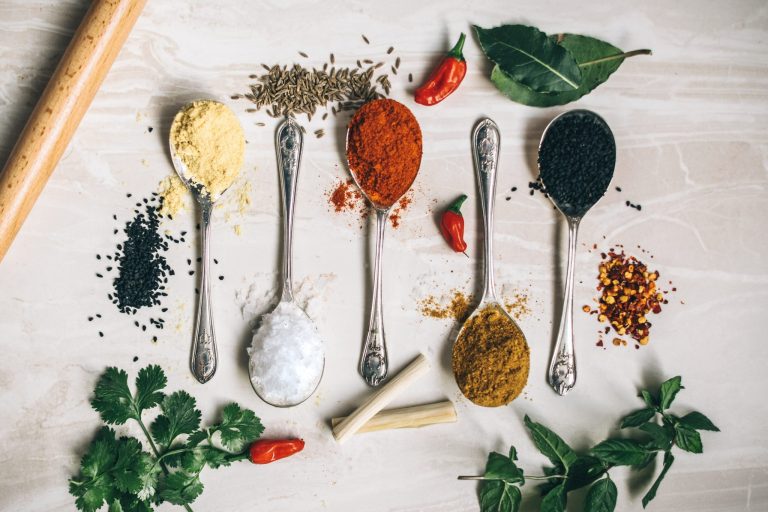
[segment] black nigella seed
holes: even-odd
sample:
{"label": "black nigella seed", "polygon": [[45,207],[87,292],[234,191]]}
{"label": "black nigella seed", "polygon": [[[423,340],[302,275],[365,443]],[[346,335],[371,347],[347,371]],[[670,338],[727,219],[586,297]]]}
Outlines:
{"label": "black nigella seed", "polygon": [[106,269],[106,271],[110,271],[114,268],[110,266],[107,266]]}
{"label": "black nigella seed", "polygon": [[137,362],[139,358],[137,357],[139,356],[134,356],[133,358],[133,362]]}
{"label": "black nigella seed", "polygon": [[138,321],[134,321],[135,326],[138,327],[140,326],[138,325],[140,325]]}
{"label": "black nigella seed", "polygon": [[128,198],[132,197],[132,194],[131,193],[127,193],[126,196]]}
{"label": "black nigella seed", "polygon": [[99,273],[96,273],[96,276],[99,278],[103,278],[103,275]]}
{"label": "black nigella seed", "polygon": [[99,331],[98,333],[100,337],[104,337],[104,335],[102,331]]}
{"label": "black nigella seed", "polygon": [[89,315],[88,320],[89,322],[93,321],[94,317],[90,316]]}
{"label": "black nigella seed", "polygon": [[142,331],[146,331],[146,325],[142,325],[141,327]]}
{"label": "black nigella seed", "polygon": [[101,259],[101,256],[98,254],[96,254],[96,259],[99,260]]}
{"label": "black nigella seed", "polygon": [[188,270],[188,273],[190,276],[194,274],[194,270],[190,270],[189,272]]}
{"label": "black nigella seed", "polygon": [[164,308],[163,309],[162,307],[161,312],[167,312],[168,310],[168,308],[166,307]]}
{"label": "black nigella seed", "polygon": [[615,187],[616,191],[621,192],[622,192],[622,188],[618,186]]}
{"label": "black nigella seed", "polygon": [[191,265],[192,261],[191,259],[187,259],[188,266],[189,265]]}
{"label": "black nigella seed", "polygon": [[98,313],[95,315],[97,318],[102,318],[102,315]]}
{"label": "black nigella seed", "polygon": [[182,236],[182,237],[186,235],[187,231],[181,231],[180,235]]}
{"label": "black nigella seed", "polygon": [[515,186],[516,187],[512,187],[511,190],[513,192],[517,191],[517,187]]}
{"label": "black nigella seed", "polygon": [[153,127],[151,126],[148,127],[148,132],[151,133],[152,133],[153,129]]}
{"label": "black nigella seed", "polygon": [[153,342],[157,342],[158,339],[157,336],[153,336],[152,339]]}
{"label": "black nigella seed", "polygon": [[218,280],[224,280],[224,276],[222,275],[221,274],[218,278],[220,279]]}
{"label": "black nigella seed", "polygon": [[217,259],[214,258],[213,260],[215,264],[218,264],[219,263]]}
{"label": "black nigella seed", "polygon": [[201,262],[201,257],[197,257],[199,258],[196,258],[196,260],[198,263]]}

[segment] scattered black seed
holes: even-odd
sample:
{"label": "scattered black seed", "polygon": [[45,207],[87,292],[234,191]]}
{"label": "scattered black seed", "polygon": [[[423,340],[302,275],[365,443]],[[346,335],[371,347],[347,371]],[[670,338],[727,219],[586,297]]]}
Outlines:
{"label": "scattered black seed", "polygon": [[510,201],[511,199],[510,195],[509,197],[508,195],[505,199],[507,200],[505,201]]}
{"label": "scattered black seed", "polygon": [[622,188],[618,186],[615,187],[616,191],[621,192],[622,192]]}
{"label": "scattered black seed", "polygon": [[189,265],[191,265],[192,261],[191,259],[187,259],[188,266]]}
{"label": "scattered black seed", "polygon": [[114,229],[113,232],[113,234],[117,234],[119,230],[118,229]]}
{"label": "scattered black seed", "polygon": [[140,325],[138,321],[134,321],[135,326],[138,327],[140,326],[138,325]]}
{"label": "scattered black seed", "polygon": [[161,309],[161,312],[166,312],[169,310],[167,309],[169,308],[165,307]]}
{"label": "scattered black seed", "polygon": [[95,315],[97,318],[102,318],[102,315],[98,313]]}
{"label": "scattered black seed", "polygon": [[199,262],[197,263],[201,262],[201,257],[197,257],[196,260],[196,262]]}
{"label": "scattered black seed", "polygon": [[141,327],[142,331],[146,331],[146,325],[142,325]]}
{"label": "scattered black seed", "polygon": [[546,191],[564,214],[577,217],[583,216],[605,193],[613,176],[616,153],[615,141],[609,128],[600,118],[582,111],[572,111],[561,116],[549,126],[540,146],[538,158],[541,180],[546,187]]}
{"label": "scattered black seed", "polygon": [[94,317],[90,316],[89,315],[88,320],[89,322],[93,321]]}
{"label": "scattered black seed", "polygon": [[112,270],[114,268],[110,266],[107,266],[106,268],[106,272],[107,270],[108,272]]}
{"label": "scattered black seed", "polygon": [[153,336],[152,340],[153,342],[157,342],[158,339],[157,336]]}
{"label": "scattered black seed", "polygon": [[308,54],[304,53],[306,52],[300,51],[299,50],[299,55],[305,58],[308,58]]}
{"label": "scattered black seed", "polygon": [[363,41],[367,44],[370,44],[370,42],[368,38],[364,35],[362,35],[362,37]]}
{"label": "scattered black seed", "polygon": [[101,259],[101,256],[98,254],[96,254],[96,259],[99,260]]}
{"label": "scattered black seed", "polygon": [[112,260],[113,259],[112,256],[108,255],[106,255],[106,257],[108,260]]}
{"label": "scattered black seed", "polygon": [[408,78],[409,83],[412,83],[413,82],[413,78],[412,73],[409,73]]}
{"label": "scattered black seed", "polygon": [[137,357],[139,356],[134,356],[133,358],[133,362],[137,362],[139,358]]}
{"label": "scattered black seed", "polygon": [[386,53],[389,54],[390,54],[394,51],[394,47],[389,47],[389,48]]}
{"label": "scattered black seed", "polygon": [[99,278],[103,278],[103,275],[99,273],[96,273],[96,276]]}
{"label": "scattered black seed", "polygon": [[213,260],[215,264],[218,264],[218,261],[215,257]]}
{"label": "scattered black seed", "polygon": [[190,276],[194,274],[194,270],[189,270],[188,273]]}
{"label": "scattered black seed", "polygon": [[224,276],[222,275],[221,274],[218,278],[220,279],[218,280],[224,280]]}
{"label": "scattered black seed", "polygon": [[102,331],[99,331],[98,333],[100,337],[104,337],[104,335]]}
{"label": "scattered black seed", "polygon": [[151,127],[148,127],[148,132],[151,133],[153,132],[153,127],[149,126]]}
{"label": "scattered black seed", "polygon": [[513,192],[517,191],[517,187],[515,186],[516,187],[512,187],[511,190]]}

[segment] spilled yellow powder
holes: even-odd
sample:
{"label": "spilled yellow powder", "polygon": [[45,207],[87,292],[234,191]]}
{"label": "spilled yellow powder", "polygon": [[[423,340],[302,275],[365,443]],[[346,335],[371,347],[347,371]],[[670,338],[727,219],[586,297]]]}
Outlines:
{"label": "spilled yellow powder", "polygon": [[188,202],[189,192],[178,176],[174,174],[167,177],[160,182],[158,192],[162,199],[162,205],[158,213],[164,216],[174,216],[188,208]]}
{"label": "spilled yellow powder", "polygon": [[242,228],[240,224],[238,224],[233,226],[234,233],[238,236],[241,236],[242,232]]}
{"label": "spilled yellow powder", "polygon": [[187,166],[191,180],[199,184],[215,200],[231,185],[237,177],[243,164],[245,141],[242,128],[235,114],[226,105],[210,100],[200,100],[187,105],[175,116],[171,129],[171,143],[180,160]]}
{"label": "spilled yellow powder", "polygon": [[250,192],[251,194],[252,187],[250,182],[246,181],[237,191],[237,199],[238,211],[240,215],[244,215],[248,207],[251,203]]}

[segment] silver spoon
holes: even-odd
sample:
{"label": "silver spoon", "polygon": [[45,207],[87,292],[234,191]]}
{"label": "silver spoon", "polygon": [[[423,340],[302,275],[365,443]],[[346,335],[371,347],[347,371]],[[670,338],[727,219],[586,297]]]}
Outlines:
{"label": "silver spoon", "polygon": [[[280,185],[283,220],[282,280],[280,301],[273,311],[282,308],[283,313],[288,307],[314,328],[311,320],[303,309],[295,302],[292,287],[292,246],[294,207],[303,146],[303,137],[301,128],[293,118],[286,118],[279,126],[276,133],[275,142]],[[312,395],[319,384],[324,370],[324,354],[319,366],[316,361],[311,361],[310,365],[316,373],[314,385],[308,393],[288,397],[272,398],[277,390],[267,389],[261,384],[256,384],[253,377],[259,377],[253,365],[249,365],[249,372],[254,389],[261,399],[273,406],[288,407],[300,404]],[[262,357],[259,347],[254,347],[250,359]],[[307,367],[295,369],[302,372],[306,371]],[[298,338],[298,342],[305,341]]]}
{"label": "silver spoon", "polygon": [[[558,394],[564,395],[575,386],[577,376],[574,343],[573,320],[573,287],[578,229],[581,220],[587,212],[605,192],[612,176],[615,164],[615,143],[611,130],[603,119],[593,112],[586,110],[572,110],[555,117],[544,130],[539,146],[539,169],[541,178],[551,200],[567,220],[569,233],[568,254],[564,299],[558,334],[548,373],[549,383]],[[541,163],[541,149],[550,144],[559,144],[560,140],[555,141],[550,135],[552,127],[578,117],[590,120],[602,128],[604,138],[603,143],[612,148],[612,155],[608,154],[604,161],[605,168],[601,169],[604,179],[598,183],[590,183],[593,194],[588,199],[583,197],[578,201],[587,201],[587,204],[574,204],[569,197],[560,197],[560,192],[550,172],[555,172],[555,169],[550,169]],[[578,171],[570,169],[573,173]]]}
{"label": "silver spoon", "polygon": [[[460,339],[464,331],[474,318],[487,308],[494,307],[502,313],[520,333],[523,342],[527,347],[527,341],[522,331],[515,321],[507,312],[496,296],[493,260],[493,232],[495,193],[500,143],[500,133],[496,124],[490,119],[486,118],[478,122],[472,134],[472,147],[474,163],[479,185],[484,231],[484,283],[482,297],[480,302],[462,326],[456,339]],[[471,401],[474,398],[467,396]]]}
{"label": "silver spoon", "polygon": [[[390,204],[379,204],[368,196],[359,182],[355,171],[349,164],[349,158],[347,158],[352,177],[357,187],[372,206],[376,214],[377,226],[376,249],[374,267],[374,277],[370,315],[367,332],[362,351],[359,368],[360,374],[369,385],[374,387],[379,385],[387,377],[388,367],[388,360],[383,321],[383,310],[381,278],[382,270],[382,261],[385,229],[391,208],[400,200],[402,196]],[[349,144],[350,130],[348,129],[346,137],[345,152],[349,156]],[[404,196],[412,183],[405,189]],[[394,101],[386,99],[373,101]]]}
{"label": "silver spoon", "polygon": [[200,292],[198,297],[197,314],[193,337],[190,361],[190,367],[193,374],[200,383],[205,383],[213,377],[217,368],[217,350],[214,330],[210,288],[209,267],[209,249],[211,233],[210,224],[214,204],[225,191],[213,198],[201,185],[195,182],[186,164],[182,161],[169,137],[170,153],[174,168],[180,179],[190,191],[200,207],[201,223],[201,249],[202,269],[200,277]]}

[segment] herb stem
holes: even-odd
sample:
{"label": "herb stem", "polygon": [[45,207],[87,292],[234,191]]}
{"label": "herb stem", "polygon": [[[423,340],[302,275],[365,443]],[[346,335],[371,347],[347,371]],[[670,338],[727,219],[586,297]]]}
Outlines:
{"label": "herb stem", "polygon": [[[562,479],[564,480],[568,478],[566,475],[553,475],[549,476],[537,475],[524,475],[525,480],[538,480],[545,481],[551,479]],[[460,480],[469,480],[492,481],[502,481],[505,479],[499,478],[490,478],[483,475],[474,475],[472,476],[466,475],[456,477]]]}
{"label": "herb stem", "polygon": [[640,50],[635,50],[618,54],[600,58],[590,61],[579,64],[581,68],[597,64],[614,60],[627,58],[638,55],[652,55],[652,50],[648,49],[638,49]]}

